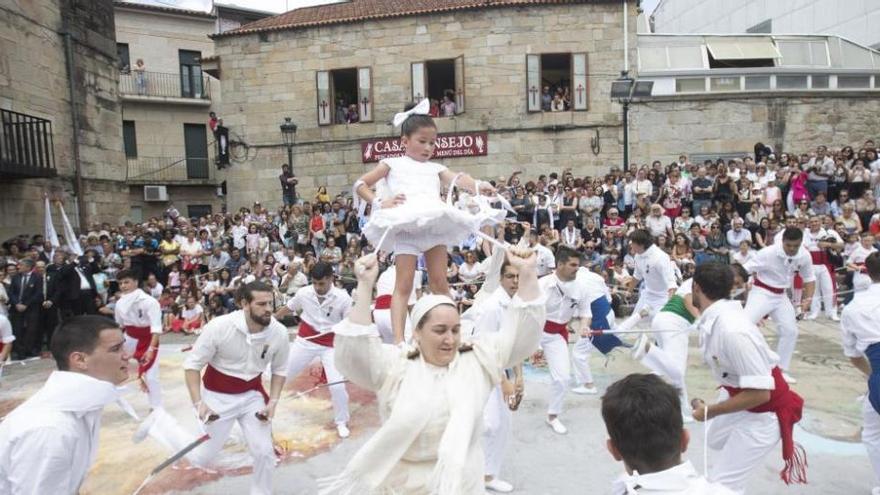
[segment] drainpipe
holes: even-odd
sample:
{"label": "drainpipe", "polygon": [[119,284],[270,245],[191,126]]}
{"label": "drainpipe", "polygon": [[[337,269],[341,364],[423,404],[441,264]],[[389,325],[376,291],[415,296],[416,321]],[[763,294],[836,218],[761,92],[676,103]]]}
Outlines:
{"label": "drainpipe", "polygon": [[73,132],[72,133],[72,147],[74,163],[74,191],[78,215],[77,216],[81,232],[87,228],[86,213],[84,202],[83,182],[81,168],[81,161],[79,144],[80,126],[75,87],[74,57],[73,40],[68,28],[65,24],[63,36],[64,41],[66,66],[67,70],[70,108]]}
{"label": "drainpipe", "polygon": [[628,72],[629,67],[628,48],[628,0],[623,0],[623,36],[624,58],[624,62],[621,74],[625,76]]}

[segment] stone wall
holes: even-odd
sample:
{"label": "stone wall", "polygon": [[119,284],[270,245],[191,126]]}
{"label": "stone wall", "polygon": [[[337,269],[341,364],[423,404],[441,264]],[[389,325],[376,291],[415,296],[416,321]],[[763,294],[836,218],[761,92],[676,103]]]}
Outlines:
{"label": "stone wall", "polygon": [[53,128],[54,156],[58,177],[51,179],[4,179],[0,184],[0,239],[24,232],[31,233],[42,231],[43,211],[41,195],[44,191],[61,193],[66,200],[72,223],[77,221],[73,204],[74,176],[73,128],[65,54],[64,33],[70,32],[74,56],[73,84],[78,104],[78,115],[81,131],[76,138],[80,145],[81,168],[84,181],[82,194],[86,221],[117,221],[117,213],[125,203],[127,191],[121,181],[124,177],[120,114],[117,93],[118,74],[114,61],[116,56],[112,0],[41,0],[0,6],[0,107],[50,120]]}
{"label": "stone wall", "polygon": [[[311,196],[316,185],[327,185],[333,192],[347,189],[371,164],[363,164],[360,157],[360,141],[371,138],[391,136],[394,131],[387,122],[411,98],[410,63],[464,56],[466,113],[437,121],[440,132],[488,131],[489,156],[444,160],[447,167],[490,178],[524,168],[530,175],[571,167],[577,175],[600,173],[621,160],[620,106],[609,101],[610,82],[619,75],[623,60],[622,10],[619,3],[587,3],[583,4],[512,8],[494,8],[437,15],[406,17],[316,28],[219,38],[214,46],[222,67],[223,116],[234,137],[252,146],[233,166],[228,174],[229,206],[230,211],[259,199],[270,207],[281,203],[277,174],[286,157],[278,125],[288,116],[299,126],[294,164],[302,195]],[[588,53],[588,112],[526,113],[526,54],[582,52]],[[316,107],[316,71],[371,66],[375,123],[318,127]],[[589,142],[599,131],[601,150],[594,155]],[[635,22],[630,23],[630,39],[635,40]],[[635,4],[630,12],[635,20]]]}
{"label": "stone wall", "polygon": [[880,100],[869,93],[813,92],[801,94],[717,95],[657,98],[631,106],[631,162],[641,164],[656,159],[666,163],[676,160],[680,154],[751,153],[756,142],[763,142],[777,149],[800,153],[808,151],[820,144],[838,148],[848,144],[858,148],[866,139],[877,139],[880,134],[880,122],[877,117],[880,107]]}

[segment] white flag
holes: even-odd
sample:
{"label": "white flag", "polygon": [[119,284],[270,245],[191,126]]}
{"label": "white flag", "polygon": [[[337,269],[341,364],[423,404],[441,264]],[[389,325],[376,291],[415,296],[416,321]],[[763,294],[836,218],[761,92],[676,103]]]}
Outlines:
{"label": "white flag", "polygon": [[67,245],[70,251],[80,256],[84,254],[77,237],[73,230],[63,207],[60,203],[59,206],[62,217],[64,229],[64,234],[67,241]]}
{"label": "white flag", "polygon": [[47,195],[44,199],[45,213],[45,219],[44,238],[51,243],[53,248],[58,248],[60,245],[53,222],[50,203]]}

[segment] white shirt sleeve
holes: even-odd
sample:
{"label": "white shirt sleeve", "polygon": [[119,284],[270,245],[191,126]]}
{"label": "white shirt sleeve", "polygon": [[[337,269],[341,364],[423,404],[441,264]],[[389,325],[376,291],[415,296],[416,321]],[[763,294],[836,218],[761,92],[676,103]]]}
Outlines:
{"label": "white shirt sleeve", "polygon": [[805,252],[805,248],[802,247],[798,257],[798,271],[804,283],[815,282],[816,278],[815,271],[812,267],[812,258]]}
{"label": "white shirt sleeve", "polygon": [[277,347],[277,351],[273,354],[270,365],[272,374],[285,377],[287,377],[290,346],[287,342],[286,329],[284,329],[283,325],[279,324],[283,331],[284,335],[284,341]]}
{"label": "white shirt sleeve", "polygon": [[721,336],[720,348],[731,368],[739,378],[738,387],[752,389],[773,390],[775,385],[771,370],[752,340],[747,335],[737,332],[723,332]]}
{"label": "white shirt sleeve", "polygon": [[222,329],[215,322],[223,321],[220,319],[214,319],[205,326],[195,342],[192,349],[188,354],[184,361],[183,366],[184,370],[192,370],[201,371],[210,361],[214,356],[217,350],[217,345],[212,337]]}
{"label": "white shirt sleeve", "polygon": [[147,305],[147,314],[149,318],[151,331],[152,334],[162,334],[163,332],[162,314],[161,307],[157,300],[150,297],[145,299],[143,303]]}
{"label": "white shirt sleeve", "polygon": [[57,494],[76,493],[80,480],[72,480],[71,456],[77,453],[75,437],[69,432],[54,428],[39,428],[31,430],[20,437],[11,449],[7,471],[10,475],[11,495]]}
{"label": "white shirt sleeve", "polygon": [[848,311],[846,307],[841,314],[841,331],[843,348],[845,356],[851,358],[861,357],[862,353],[858,351],[857,344],[858,340],[856,336],[851,330],[857,323],[857,319],[852,310]]}
{"label": "white shirt sleeve", "polygon": [[303,310],[302,300],[303,298],[303,292],[297,291],[293,298],[292,298],[287,302],[287,306],[289,310],[295,314],[300,314]]}

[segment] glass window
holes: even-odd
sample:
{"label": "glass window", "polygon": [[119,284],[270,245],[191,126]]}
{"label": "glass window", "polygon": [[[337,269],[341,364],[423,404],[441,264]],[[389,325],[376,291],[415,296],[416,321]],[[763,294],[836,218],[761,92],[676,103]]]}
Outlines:
{"label": "glass window", "polygon": [[129,45],[126,43],[117,43],[117,62],[120,72],[126,74],[130,72],[130,62]]}
{"label": "glass window", "polygon": [[710,78],[710,91],[740,91],[740,77],[736,76],[732,76],[730,77],[714,77]]}
{"label": "glass window", "polygon": [[872,52],[864,48],[847,41],[840,39],[842,59],[842,66],[848,68],[873,68]]}
{"label": "glass window", "polygon": [[770,76],[745,76],[745,90],[749,91],[760,90],[770,90]]}
{"label": "glass window", "polygon": [[700,69],[704,68],[702,50],[702,46],[670,46],[667,48],[669,60],[669,65],[671,69]]}
{"label": "glass window", "polygon": [[123,123],[123,140],[125,156],[128,158],[137,158],[137,148],[136,129],[134,121],[124,120]]}
{"label": "glass window", "polygon": [[870,87],[870,76],[864,75],[839,75],[837,78],[837,87],[840,89],[861,89]]}
{"label": "glass window", "polygon": [[705,92],[705,78],[678,78],[676,81],[676,93],[699,92]]}
{"label": "glass window", "polygon": [[829,66],[828,52],[824,41],[811,41],[810,44],[811,62],[813,66]]}
{"label": "glass window", "polygon": [[814,89],[825,89],[829,88],[829,75],[811,75],[811,87]]}
{"label": "glass window", "polygon": [[787,89],[807,89],[807,76],[803,75],[786,75],[784,76],[776,76],[776,88],[784,90]]}
{"label": "glass window", "polygon": [[808,43],[800,41],[778,41],[777,45],[782,55],[782,66],[807,66],[811,65],[811,59],[810,48]]}
{"label": "glass window", "polygon": [[641,47],[639,50],[639,59],[641,70],[645,71],[654,70],[664,70],[668,68],[666,49],[665,47]]}

